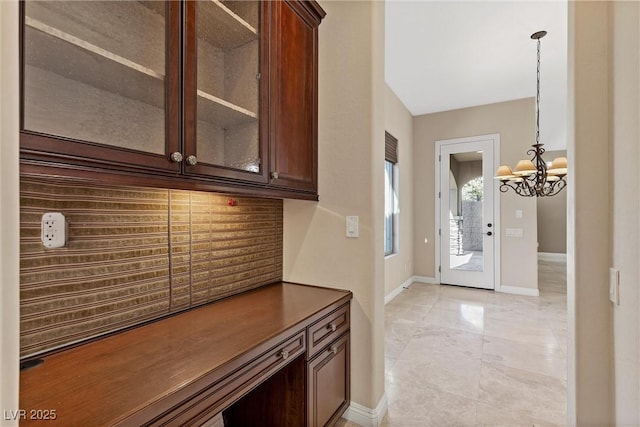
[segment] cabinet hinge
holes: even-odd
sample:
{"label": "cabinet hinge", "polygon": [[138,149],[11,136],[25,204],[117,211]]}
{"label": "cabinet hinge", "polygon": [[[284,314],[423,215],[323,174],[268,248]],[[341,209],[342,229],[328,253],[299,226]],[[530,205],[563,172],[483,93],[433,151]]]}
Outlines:
{"label": "cabinet hinge", "polygon": [[441,229],[439,229],[438,232],[439,236],[441,236]]}
{"label": "cabinet hinge", "polygon": [[441,161],[441,156],[439,153],[438,160],[440,163]]}
{"label": "cabinet hinge", "polygon": [[438,269],[439,273],[441,273],[441,266],[439,266]]}
{"label": "cabinet hinge", "polygon": [[438,192],[438,197],[440,200],[441,196],[441,192]]}
{"label": "cabinet hinge", "polygon": [[256,76],[256,80],[260,80],[261,78],[261,73],[257,73]]}

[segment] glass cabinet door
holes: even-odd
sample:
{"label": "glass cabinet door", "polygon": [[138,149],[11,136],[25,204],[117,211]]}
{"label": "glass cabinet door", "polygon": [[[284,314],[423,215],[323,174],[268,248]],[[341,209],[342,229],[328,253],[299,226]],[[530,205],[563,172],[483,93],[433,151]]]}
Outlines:
{"label": "glass cabinet door", "polygon": [[150,1],[26,1],[23,5],[23,132],[32,135],[26,147],[37,147],[40,136],[66,141],[57,145],[61,154],[79,155],[91,158],[109,157],[116,162],[140,162],[146,167],[171,168],[168,154],[179,147],[179,68],[180,12],[178,2]]}
{"label": "glass cabinet door", "polygon": [[265,76],[261,75],[262,5],[259,1],[204,0],[185,3],[186,26],[185,49],[185,146],[186,172],[258,181],[266,181],[262,158],[261,132],[261,89]]}

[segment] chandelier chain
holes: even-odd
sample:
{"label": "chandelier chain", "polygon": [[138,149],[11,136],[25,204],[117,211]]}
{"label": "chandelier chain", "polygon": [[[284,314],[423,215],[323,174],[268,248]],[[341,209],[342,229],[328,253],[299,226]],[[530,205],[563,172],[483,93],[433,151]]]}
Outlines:
{"label": "chandelier chain", "polygon": [[540,56],[541,45],[540,38],[537,38],[537,72],[536,76],[537,82],[536,108],[536,144],[539,144],[539,130],[540,108],[540,63],[541,63],[540,59],[541,55]]}

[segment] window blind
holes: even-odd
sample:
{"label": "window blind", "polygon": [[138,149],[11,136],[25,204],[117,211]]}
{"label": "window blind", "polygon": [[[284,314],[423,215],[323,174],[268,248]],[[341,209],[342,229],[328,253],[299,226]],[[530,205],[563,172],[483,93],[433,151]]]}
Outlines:
{"label": "window blind", "polygon": [[398,140],[393,136],[389,133],[385,131],[385,160],[395,164],[398,162]]}

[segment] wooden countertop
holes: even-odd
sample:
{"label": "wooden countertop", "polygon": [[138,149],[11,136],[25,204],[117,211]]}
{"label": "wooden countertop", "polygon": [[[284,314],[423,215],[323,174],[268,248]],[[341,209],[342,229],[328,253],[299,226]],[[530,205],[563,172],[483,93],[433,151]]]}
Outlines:
{"label": "wooden countertop", "polygon": [[303,328],[320,317],[319,312],[329,308],[337,308],[351,299],[351,292],[282,282],[266,286],[139,327],[45,357],[43,365],[20,372],[20,409],[26,410],[26,417],[21,420],[21,425],[29,425],[39,422],[30,416],[36,410],[55,410],[56,420],[41,420],[46,425],[82,426],[115,424],[140,411],[154,405],[160,410],[184,394],[199,379],[227,371],[242,362],[247,353],[259,347],[275,344],[298,325]]}

